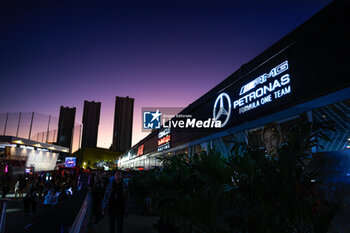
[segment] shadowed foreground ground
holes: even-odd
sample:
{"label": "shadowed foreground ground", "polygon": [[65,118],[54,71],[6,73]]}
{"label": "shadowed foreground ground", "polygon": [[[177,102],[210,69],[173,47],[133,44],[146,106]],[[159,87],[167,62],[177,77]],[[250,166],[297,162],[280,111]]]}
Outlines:
{"label": "shadowed foreground ground", "polygon": [[[157,233],[157,230],[154,229],[153,226],[157,221],[160,217],[152,216],[131,215],[126,218],[126,219],[124,223],[124,233]],[[101,222],[99,225],[95,226],[90,226],[89,231],[89,233],[108,233],[108,216],[106,216]]]}

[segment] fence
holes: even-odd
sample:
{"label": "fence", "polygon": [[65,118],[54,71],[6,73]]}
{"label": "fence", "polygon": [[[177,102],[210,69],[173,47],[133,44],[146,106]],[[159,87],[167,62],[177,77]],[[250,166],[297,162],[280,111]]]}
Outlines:
{"label": "fence", "polygon": [[[38,113],[34,112],[20,112],[16,113],[0,113],[0,135],[13,136],[36,141],[44,143],[50,143],[52,144],[57,142],[58,124],[58,118],[53,116]],[[72,152],[74,152],[80,148],[81,140],[81,128],[82,128],[80,124],[75,124],[73,129],[72,148]]]}

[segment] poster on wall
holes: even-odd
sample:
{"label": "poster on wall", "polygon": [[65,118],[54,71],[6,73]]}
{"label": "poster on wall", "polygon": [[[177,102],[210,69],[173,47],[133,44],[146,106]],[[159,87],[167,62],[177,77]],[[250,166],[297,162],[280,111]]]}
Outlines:
{"label": "poster on wall", "polygon": [[300,122],[307,120],[307,114],[302,114],[280,121],[276,121],[268,123],[261,127],[254,129],[248,131],[248,145],[256,145],[265,151],[268,156],[277,155],[278,149],[286,140],[287,134],[290,128],[297,125]]}

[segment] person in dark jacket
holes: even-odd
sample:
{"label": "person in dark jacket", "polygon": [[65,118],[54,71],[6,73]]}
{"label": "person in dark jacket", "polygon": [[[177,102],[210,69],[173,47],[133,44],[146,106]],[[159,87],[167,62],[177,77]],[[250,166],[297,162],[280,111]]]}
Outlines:
{"label": "person in dark jacket", "polygon": [[95,221],[96,222],[92,225],[97,225],[99,224],[102,217],[103,217],[101,213],[101,207],[104,191],[104,185],[102,180],[100,176],[101,175],[97,173],[93,178],[93,181],[90,188],[91,192],[92,200],[92,217]]}
{"label": "person in dark jacket", "polygon": [[127,210],[128,196],[129,198],[127,186],[123,183],[122,176],[122,171],[117,170],[114,175],[110,180],[110,182],[107,187],[102,201],[102,205],[101,209],[104,216],[104,210],[108,205],[109,223],[109,233],[123,233],[123,228],[124,216],[127,215]]}
{"label": "person in dark jacket", "polygon": [[32,195],[31,196],[31,200],[30,198],[31,202],[32,214],[36,214],[36,194],[34,191]]}
{"label": "person in dark jacket", "polygon": [[2,193],[2,198],[6,198],[7,195],[9,191],[9,186],[8,182],[5,182],[4,186],[3,184]]}
{"label": "person in dark jacket", "polygon": [[30,195],[31,194],[27,193],[24,198],[23,200],[24,208],[24,212],[25,216],[29,216],[30,205],[31,203],[30,204],[31,200]]}

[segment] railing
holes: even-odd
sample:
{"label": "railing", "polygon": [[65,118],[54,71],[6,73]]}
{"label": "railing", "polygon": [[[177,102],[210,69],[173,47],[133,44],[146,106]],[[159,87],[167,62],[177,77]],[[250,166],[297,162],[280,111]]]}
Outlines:
{"label": "railing", "polygon": [[9,200],[5,199],[2,199],[1,202],[1,210],[0,227],[0,233],[4,233],[5,225],[6,221],[7,205],[7,201]]}
{"label": "railing", "polygon": [[69,232],[70,233],[86,233],[88,229],[88,225],[91,207],[91,196],[90,192],[88,192],[81,208]]}

